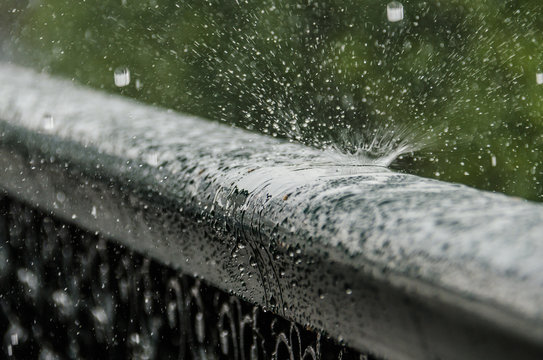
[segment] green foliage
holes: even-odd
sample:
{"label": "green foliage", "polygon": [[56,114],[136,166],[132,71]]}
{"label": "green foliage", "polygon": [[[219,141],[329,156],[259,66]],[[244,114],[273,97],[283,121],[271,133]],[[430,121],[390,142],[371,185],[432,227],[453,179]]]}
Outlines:
{"label": "green foliage", "polygon": [[[536,73],[543,72],[543,3],[539,0],[493,0],[403,1],[405,18],[398,22],[387,22],[386,2],[374,0],[257,0],[253,1],[189,0],[180,2],[161,0],[138,1],[104,0],[34,0],[26,4],[12,2],[0,7],[1,16],[10,19],[10,45],[19,62],[71,78],[85,84],[159,105],[279,136],[286,136],[317,147],[335,145],[347,152],[355,153],[353,137],[367,139],[387,131],[394,131],[398,138],[414,143],[415,152],[401,157],[393,166],[402,170],[537,200],[543,199],[541,149],[543,142],[543,86],[536,83]],[[130,68],[133,81],[129,87],[116,88],[113,82],[113,70],[121,65]]]}

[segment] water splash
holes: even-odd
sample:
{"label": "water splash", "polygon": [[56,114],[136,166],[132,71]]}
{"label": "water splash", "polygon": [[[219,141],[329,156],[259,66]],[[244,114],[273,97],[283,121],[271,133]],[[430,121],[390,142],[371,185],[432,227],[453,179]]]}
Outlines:
{"label": "water splash", "polygon": [[368,165],[388,167],[395,160],[402,155],[419,151],[432,145],[435,141],[435,129],[432,128],[426,131],[419,128],[405,124],[388,123],[383,126],[376,126],[359,130],[347,129],[341,132],[337,138],[327,146],[325,150],[329,153],[332,159],[339,164],[348,165]]}

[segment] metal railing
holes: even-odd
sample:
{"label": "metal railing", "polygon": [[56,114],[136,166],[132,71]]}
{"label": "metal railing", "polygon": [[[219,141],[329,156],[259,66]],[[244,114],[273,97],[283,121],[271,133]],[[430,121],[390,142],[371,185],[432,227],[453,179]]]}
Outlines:
{"label": "metal railing", "polygon": [[358,359],[360,355],[309,329],[305,329],[224,292],[203,283],[200,279],[185,275],[92,233],[87,232],[8,198],[4,198],[0,204],[0,224],[2,245],[0,255],[3,261],[0,283],[5,292],[1,300],[0,325],[4,335],[3,350],[8,357],[24,359],[36,358],[45,359],[69,358],[74,359],[244,359],[251,360],[272,358],[277,359]]}
{"label": "metal railing", "polygon": [[[233,309],[235,303],[271,319],[258,328],[267,343],[258,348],[259,357],[324,358],[365,353],[389,359],[420,359],[541,358],[543,351],[543,206],[522,200],[399,173],[379,167],[342,164],[324,152],[140,104],[124,98],[97,92],[5,63],[0,68],[0,186],[14,205],[41,212],[39,219],[69,224],[70,233],[99,234],[98,248],[124,247],[140,266],[160,267],[162,272],[181,271],[185,300],[204,285],[208,307],[217,310],[213,298],[220,297]],[[214,328],[207,354],[212,357],[223,356],[220,325],[192,319],[176,330],[190,332],[189,349],[196,358],[204,329]],[[114,349],[106,341],[118,341],[125,350],[138,340],[149,341],[147,320],[135,320],[134,331],[124,328],[125,338],[103,335],[102,349]],[[20,282],[51,284],[24,264],[27,249],[9,262],[23,264],[10,270],[11,278]],[[274,347],[279,338],[291,345],[280,355]],[[155,281],[162,290],[150,292],[163,294],[170,281],[162,277]],[[237,359],[255,344],[248,335],[247,347],[239,345]],[[49,287],[50,300],[66,298],[53,287]],[[167,306],[154,309],[167,325]],[[93,304],[79,310],[102,319],[101,310],[92,315]],[[319,349],[318,343],[328,335],[335,340]],[[107,267],[112,268],[124,263],[122,254]],[[80,332],[100,329],[88,321]],[[137,295],[145,301],[145,285],[140,285]],[[118,318],[121,323],[131,317],[120,311]],[[14,300],[4,286],[1,297]],[[292,348],[299,333],[303,343]],[[191,316],[198,317],[198,309],[192,305]],[[93,280],[106,284],[98,275]],[[155,303],[167,304],[165,297]]]}

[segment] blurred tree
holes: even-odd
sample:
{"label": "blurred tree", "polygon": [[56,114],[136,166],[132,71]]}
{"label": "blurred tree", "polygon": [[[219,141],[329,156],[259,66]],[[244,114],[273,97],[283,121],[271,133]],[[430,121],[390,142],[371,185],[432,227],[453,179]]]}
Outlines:
{"label": "blurred tree", "polygon": [[[543,141],[543,84],[536,80],[543,67],[543,5],[540,0],[494,0],[402,1],[403,19],[391,23],[387,18],[387,2],[373,0],[188,0],[181,2],[166,0],[131,1],[127,0],[32,0],[25,4],[11,0],[0,6],[1,18],[6,20],[2,33],[8,33],[9,47],[18,62],[56,74],[60,74],[94,87],[136,98],[140,100],[274,135],[286,137],[320,148],[333,146],[348,154],[379,156],[401,149],[405,153],[392,166],[401,170],[536,200],[543,200],[541,152]],[[133,81],[129,87],[115,88],[112,71],[119,67],[128,67]]]}

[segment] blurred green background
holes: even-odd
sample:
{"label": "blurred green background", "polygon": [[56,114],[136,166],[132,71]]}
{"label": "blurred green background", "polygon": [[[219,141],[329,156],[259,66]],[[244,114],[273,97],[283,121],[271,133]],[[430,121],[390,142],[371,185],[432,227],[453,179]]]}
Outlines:
{"label": "blurred green background", "polygon": [[[382,156],[407,143],[405,151],[391,166],[399,170],[535,200],[542,201],[543,87],[536,79],[539,72],[543,78],[543,2],[539,0],[490,0],[402,1],[404,19],[392,23],[387,17],[387,1],[365,0],[247,0],[134,1],[130,0],[4,0],[0,6],[0,36],[3,40],[1,58],[73,79],[80,83],[147,102],[277,136],[285,137],[321,148],[333,146],[347,153],[355,153],[375,140],[370,156]],[[119,68],[127,68],[131,75],[130,85],[116,88],[112,73]]]}

